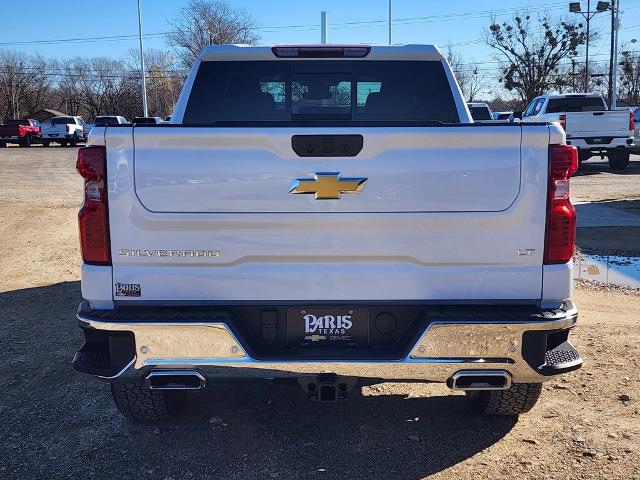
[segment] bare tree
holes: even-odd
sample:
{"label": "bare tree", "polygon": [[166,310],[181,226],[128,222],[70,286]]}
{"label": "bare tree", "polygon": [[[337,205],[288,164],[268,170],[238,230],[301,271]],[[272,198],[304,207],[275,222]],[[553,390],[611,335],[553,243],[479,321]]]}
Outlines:
{"label": "bare tree", "polygon": [[486,73],[479,69],[473,60],[468,63],[464,62],[461,55],[454,51],[451,46],[448,46],[446,56],[447,60],[450,65],[463,94],[467,102],[472,102],[476,100],[481,91],[485,88],[487,81],[487,77]]}
{"label": "bare tree", "polygon": [[101,57],[93,58],[85,58],[78,57],[61,62],[61,76],[57,89],[64,94],[60,96],[58,108],[70,113],[83,115],[88,121],[97,115],[116,114],[127,116],[137,115],[141,108],[141,94],[138,86],[139,73],[133,72],[126,66],[124,60]]}
{"label": "bare tree", "polygon": [[244,10],[231,8],[225,0],[191,0],[187,6],[181,9],[177,17],[170,23],[172,30],[168,37],[169,44],[174,47],[183,65],[189,67],[203,48],[208,45],[231,44],[237,43],[254,44],[258,39],[255,23],[251,15]]}
{"label": "bare tree", "polygon": [[623,100],[630,106],[640,105],[640,54],[627,51],[622,51],[622,57],[619,87],[619,97]]}
{"label": "bare tree", "polygon": [[577,48],[585,42],[586,36],[581,23],[576,24],[565,20],[550,21],[545,17],[538,18],[537,25],[533,26],[529,14],[515,17],[513,23],[497,23],[495,17],[484,34],[485,44],[496,50],[498,59],[503,61],[501,82],[508,91],[515,91],[522,102],[527,103],[534,98],[545,93],[551,89],[558,89],[565,85],[569,79],[560,73],[560,65],[563,60],[577,56]]}
{"label": "bare tree", "polygon": [[[186,77],[188,71],[177,67],[175,63],[175,57],[172,53],[154,49],[146,49],[144,53],[147,79],[146,85],[150,115],[165,117],[171,113]],[[138,85],[137,88],[141,91],[140,59],[138,50],[132,49],[130,53],[128,68],[132,71]]]}
{"label": "bare tree", "polygon": [[584,62],[578,62],[572,59],[570,63],[559,65],[558,72],[552,76],[561,78],[556,82],[555,89],[560,93],[599,92],[606,98],[608,94],[608,67],[602,63],[590,62],[588,83],[585,88],[585,81],[587,73]]}
{"label": "bare tree", "polygon": [[47,73],[48,63],[41,55],[30,56],[18,51],[2,50],[0,54],[0,115],[5,118],[10,118],[23,116],[44,106],[45,99],[50,94],[51,86],[51,78]]}
{"label": "bare tree", "polygon": [[491,100],[488,100],[487,102],[491,109],[491,110],[495,112],[500,111],[519,111],[523,109],[523,103],[518,99],[510,98],[512,99],[503,99],[499,96],[497,96]]}

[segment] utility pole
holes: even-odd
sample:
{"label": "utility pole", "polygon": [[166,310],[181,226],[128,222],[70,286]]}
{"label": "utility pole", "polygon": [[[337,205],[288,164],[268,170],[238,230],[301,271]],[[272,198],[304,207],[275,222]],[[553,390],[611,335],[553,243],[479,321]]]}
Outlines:
{"label": "utility pole", "polygon": [[599,1],[595,11],[590,11],[590,0],[587,0],[587,12],[582,12],[580,2],[569,2],[569,11],[572,13],[579,13],[585,18],[587,27],[586,32],[586,44],[585,67],[585,91],[588,91],[589,85],[589,55],[590,33],[590,21],[596,14],[604,12],[610,7],[608,2]]}
{"label": "utility pole", "polygon": [[618,61],[617,59],[618,47],[619,13],[620,6],[619,4],[619,0],[612,0],[612,16],[615,11],[615,18],[612,25],[612,40],[613,42],[611,83],[610,110],[615,110],[617,106],[617,79]]}
{"label": "utility pole", "polygon": [[321,11],[321,44],[326,44],[327,42],[327,12],[325,11]]}
{"label": "utility pole", "polygon": [[144,54],[143,45],[142,22],[141,9],[140,4],[140,0],[137,0],[138,12],[139,35],[140,53],[141,69],[142,87],[143,109],[143,116],[148,118],[148,106],[147,102],[146,81],[145,69]]}
{"label": "utility pole", "polygon": [[614,36],[615,20],[615,9],[616,7],[615,0],[612,0],[611,7],[611,24],[610,47],[610,51],[608,83],[608,97],[609,109],[612,109],[613,92],[613,82],[614,60],[614,50],[615,40]]}
{"label": "utility pole", "polygon": [[392,0],[388,0],[388,45],[392,45]]}
{"label": "utility pole", "polygon": [[590,19],[591,21],[590,12],[590,0],[587,0],[587,14],[586,18],[587,28],[586,49],[585,68],[585,92],[587,92],[589,88],[589,54],[590,32]]}

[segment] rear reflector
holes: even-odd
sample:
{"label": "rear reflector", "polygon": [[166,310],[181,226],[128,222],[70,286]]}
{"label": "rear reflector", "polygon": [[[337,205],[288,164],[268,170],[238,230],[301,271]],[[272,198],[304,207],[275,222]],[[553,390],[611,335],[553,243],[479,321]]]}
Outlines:
{"label": "rear reflector", "polygon": [[544,264],[561,264],[570,261],[573,255],[575,247],[575,239],[576,217],[575,209],[569,199],[570,188],[569,190],[570,178],[578,169],[577,148],[567,145],[551,145],[549,149],[549,178],[544,260]]}
{"label": "rear reflector", "polygon": [[629,129],[632,133],[635,129],[634,112],[632,111],[630,111]]}
{"label": "rear reflector", "polygon": [[85,180],[84,189],[84,201],[79,213],[79,229],[82,258],[85,263],[96,265],[111,265],[106,182],[106,152],[105,147],[95,146],[82,148],[78,150],[76,169]]}
{"label": "rear reflector", "polygon": [[276,57],[281,58],[361,58],[365,57],[370,53],[371,47],[357,45],[349,46],[329,45],[323,46],[273,46],[272,51]]}

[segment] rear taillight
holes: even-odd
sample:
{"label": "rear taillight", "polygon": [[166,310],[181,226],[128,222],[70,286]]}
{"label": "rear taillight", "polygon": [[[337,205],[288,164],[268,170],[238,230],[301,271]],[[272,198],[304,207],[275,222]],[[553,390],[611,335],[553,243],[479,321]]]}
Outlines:
{"label": "rear taillight", "polygon": [[67,123],[66,127],[66,131],[69,135],[71,132],[71,125],[68,125]]}
{"label": "rear taillight", "polygon": [[573,255],[575,246],[576,211],[569,199],[570,185],[570,177],[577,171],[578,165],[577,148],[567,145],[551,145],[549,149],[549,178],[544,260],[544,264],[560,264],[568,262]]}
{"label": "rear taillight", "polygon": [[565,114],[561,114],[559,117],[559,122],[563,130],[566,131],[566,116]]}
{"label": "rear taillight", "polygon": [[101,146],[93,146],[78,149],[76,169],[84,179],[84,201],[79,213],[79,228],[82,257],[85,263],[97,265],[111,265],[106,179],[106,148]]}
{"label": "rear taillight", "polygon": [[629,128],[629,129],[632,133],[635,129],[634,114],[634,112],[633,111],[630,111]]}
{"label": "rear taillight", "polygon": [[281,45],[272,47],[272,51],[276,57],[281,58],[361,58],[365,57],[370,53],[371,47],[364,45],[330,45],[308,46],[286,46]]}

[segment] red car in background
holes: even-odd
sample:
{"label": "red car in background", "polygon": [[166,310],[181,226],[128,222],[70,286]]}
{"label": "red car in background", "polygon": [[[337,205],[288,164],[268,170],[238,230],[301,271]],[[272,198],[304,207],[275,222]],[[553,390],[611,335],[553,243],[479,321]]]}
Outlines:
{"label": "red car in background", "polygon": [[0,147],[5,147],[9,143],[16,143],[21,147],[28,147],[32,144],[34,140],[40,140],[41,134],[41,125],[37,120],[31,119],[10,119],[6,124],[0,125]]}

